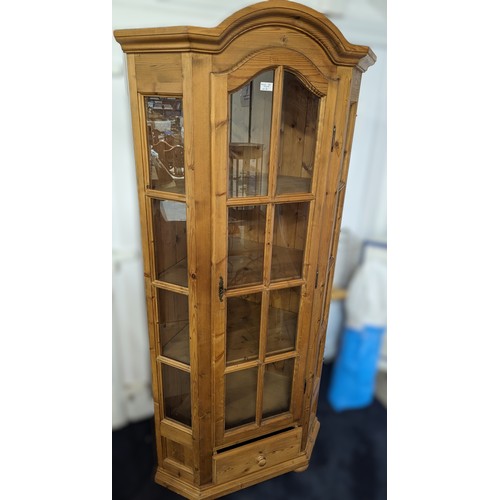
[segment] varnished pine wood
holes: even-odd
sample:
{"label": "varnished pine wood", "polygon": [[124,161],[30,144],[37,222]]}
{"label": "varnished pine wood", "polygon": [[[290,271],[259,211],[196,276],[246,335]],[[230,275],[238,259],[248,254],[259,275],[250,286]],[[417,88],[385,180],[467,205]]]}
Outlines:
{"label": "varnished pine wood", "polygon": [[281,138],[282,102],[283,92],[283,86],[284,70],[282,64],[275,69],[275,80],[274,84],[275,88],[273,98],[273,104],[271,124],[270,156],[269,177],[269,194],[273,199],[276,195],[276,185],[277,181],[275,180],[277,175]]}
{"label": "varnished pine wood", "polygon": [[[325,194],[322,219],[323,223],[318,239],[319,248],[330,250],[328,243],[332,234],[335,230],[333,217],[336,215],[334,210],[337,199],[337,188],[341,173],[347,128],[347,121],[352,78],[352,68],[338,68],[339,81],[334,118],[335,136],[329,156],[329,166],[326,181],[327,190]],[[310,423],[313,416],[311,410],[315,402],[313,395],[314,384],[321,374],[317,372],[318,360],[321,355],[322,340],[326,332],[326,325],[321,325],[321,314],[323,299],[327,286],[326,280],[329,255],[327,254],[318,260],[318,271],[319,281],[314,295],[310,329],[315,334],[308,346],[307,359],[306,391],[304,395],[303,418],[304,430],[301,449],[306,446]],[[328,279],[333,280],[333,271]]]}
{"label": "varnished pine wood", "polygon": [[[323,216],[324,194],[320,190],[320,194],[310,208],[311,212],[311,218],[307,254],[308,256],[304,267],[309,269],[309,279],[307,285],[303,288],[301,307],[308,312],[300,316],[300,322],[299,331],[304,332],[298,339],[297,349],[300,354],[300,361],[297,367],[297,373],[293,396],[295,403],[296,416],[303,422],[308,419],[304,409],[304,398],[307,398],[307,389],[309,385],[311,376],[307,371],[308,351],[315,338],[315,331],[310,328],[314,296],[317,285],[316,276],[318,269],[319,236],[325,223]],[[333,126],[333,115],[336,108],[338,80],[330,80],[327,94],[320,104],[319,116],[320,120],[318,131],[318,145],[316,149],[315,167],[316,173],[313,178],[312,188],[315,192],[319,191],[317,179],[325,179],[328,174],[327,168],[330,152],[328,146],[329,139]]]}
{"label": "varnished pine wood", "polygon": [[137,81],[137,91],[143,94],[165,94],[169,96],[181,96],[183,92],[182,57],[181,53],[171,54],[155,54],[137,53],[135,59],[136,63]]}
{"label": "varnished pine wood", "polygon": [[161,417],[159,386],[156,358],[158,339],[155,324],[155,312],[154,290],[151,285],[152,275],[152,256],[153,250],[150,246],[151,238],[149,232],[149,226],[147,218],[147,201],[144,195],[145,187],[148,182],[148,176],[144,162],[144,136],[140,126],[141,110],[138,98],[135,60],[136,56],[132,54],[127,54],[127,64],[131,113],[132,123],[137,182],[140,216],[141,237],[145,283],[146,306],[148,322],[148,330],[150,350],[150,359],[152,378],[152,392],[154,404],[154,411],[155,425],[157,430],[155,434],[157,458],[159,464],[163,460],[162,446],[159,428]]}
{"label": "varnished pine wood", "polygon": [[171,420],[163,419],[160,423],[159,430],[161,435],[174,441],[181,444],[191,447],[193,446],[193,437],[191,429],[190,429],[183,425],[178,423]]}
{"label": "varnished pine wood", "polygon": [[264,437],[275,432],[292,427],[293,427],[293,416],[289,411],[281,414],[267,418],[262,419],[260,426],[255,423],[246,425],[244,428],[238,428],[227,430],[224,437],[224,444],[215,447],[214,450],[220,450],[238,444],[242,444],[246,441]]}
{"label": "varnished pine wood", "polygon": [[214,457],[215,483],[218,484],[230,481],[239,478],[244,474],[250,474],[264,470],[272,466],[293,458],[298,454],[300,445],[301,429],[297,429],[281,434],[275,437],[268,438],[246,446],[244,455],[237,449],[218,454]]}
{"label": "varnished pine wood", "polygon": [[279,107],[281,104],[281,92],[283,76],[282,66],[288,66],[291,58],[294,60],[294,68],[297,73],[297,77],[301,79],[306,86],[315,94],[319,96],[325,95],[328,87],[328,81],[323,75],[313,61],[302,54],[291,50],[285,47],[280,47],[256,52],[250,55],[241,66],[233,67],[228,75],[228,90],[233,91],[248,82],[248,75],[254,76],[263,70],[262,68],[275,67],[279,68],[275,74],[275,102]]}
{"label": "varnished pine wood", "polygon": [[[350,44],[330,21],[307,7],[281,0],[271,0],[241,10],[214,28],[173,27],[114,32],[127,55],[142,237],[158,462],[156,480],[188,498],[215,498],[285,472],[307,468],[319,427],[316,414],[325,335],[361,75],[376,59],[369,48]],[[228,195],[229,127],[228,96],[265,71],[275,70],[270,127],[268,192],[254,189],[251,197]],[[144,97],[154,95],[183,98],[185,193],[150,189],[149,154]],[[158,199],[186,203],[186,225],[173,223],[166,235],[155,229],[153,206]],[[259,144],[250,144],[251,150],[232,142],[233,161],[261,161],[263,149]],[[283,90],[286,70],[297,77],[301,94]],[[166,417],[164,403],[175,418],[172,406],[184,404],[175,410],[185,419],[191,414],[191,427]],[[237,319],[239,302],[259,316],[243,323]],[[241,265],[241,271],[228,287],[228,265]],[[189,298],[188,315],[168,313],[170,307],[185,308],[185,297]],[[226,328],[232,332],[232,359],[228,358]],[[230,399],[226,401],[226,377],[231,378]],[[227,213],[240,214],[232,227]],[[250,389],[245,393],[233,381],[239,380]],[[268,459],[254,452],[264,450],[274,458]],[[178,396],[169,384],[180,383]],[[249,423],[240,426],[239,411]],[[233,316],[227,319],[229,298]],[[165,403],[163,385],[170,389]]]}
{"label": "varnished pine wood", "polygon": [[193,487],[190,483],[179,478],[177,474],[170,474],[164,469],[158,468],[155,477],[156,482],[165,486],[185,497],[189,499],[212,500],[272,478],[292,471],[305,466],[309,462],[305,453],[300,453],[294,458],[270,467],[262,471],[218,485],[210,485],[200,489]]}
{"label": "varnished pine wood", "polygon": [[[216,235],[215,227],[223,231],[227,230],[226,214],[227,182],[224,169],[212,168],[212,229],[212,257],[211,261],[212,269],[211,297],[212,309],[212,381],[214,389],[213,411],[215,438],[215,445],[223,444],[224,430],[224,406],[225,384],[224,370],[225,366],[225,315],[226,299],[223,295],[222,302],[219,297],[219,280],[227,277],[227,238]],[[228,118],[227,99],[220,100],[219,96],[227,96],[227,78],[223,75],[212,74],[210,82],[211,100],[210,112],[211,146],[212,165],[217,165],[221,159],[225,159],[228,151],[228,141],[227,124]]]}
{"label": "varnished pine wood", "polygon": [[[302,33],[302,40],[308,37],[318,44],[335,65],[356,66],[363,71],[375,62],[376,58],[368,47],[350,44],[336,27],[326,18],[310,8],[294,2],[281,0],[271,0],[247,7],[230,16],[215,28],[183,27],[137,29],[131,30],[115,30],[115,37],[125,52],[132,53],[173,51],[178,52],[189,51],[211,53],[230,52],[232,43],[248,31],[255,32],[259,27],[276,25],[288,29],[293,33]],[[288,45],[288,39],[281,38],[281,45]],[[269,38],[264,41],[269,44]]]}

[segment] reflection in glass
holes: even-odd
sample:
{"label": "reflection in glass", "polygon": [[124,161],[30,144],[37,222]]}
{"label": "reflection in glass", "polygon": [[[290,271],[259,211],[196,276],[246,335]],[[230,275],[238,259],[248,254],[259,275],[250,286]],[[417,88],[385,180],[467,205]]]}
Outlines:
{"label": "reflection in glass", "polygon": [[174,193],[185,194],[184,169],[184,133],[182,103],[182,98],[172,97],[145,96],[148,144],[149,150],[150,178],[151,188]]}
{"label": "reflection in glass", "polygon": [[263,401],[263,418],[270,417],[290,410],[290,406],[292,384],[294,367],[294,358],[265,365]]}
{"label": "reflection in glass", "polygon": [[225,421],[225,428],[228,429],[255,421],[256,415],[257,370],[257,368],[252,368],[244,370],[238,371],[226,375]]}
{"label": "reflection in glass", "polygon": [[310,192],[313,172],[317,133],[317,128],[319,105],[319,98],[304,86],[302,82],[292,73],[285,70],[284,75],[280,150],[277,185],[277,194],[304,192]]}
{"label": "reflection in glass", "polygon": [[276,204],[275,209],[272,256],[271,267],[271,280],[298,278],[302,277],[302,269],[305,245],[306,241],[309,203],[300,203]]}
{"label": "reflection in glass", "polygon": [[180,202],[153,200],[153,223],[156,272],[156,276],[158,280],[187,287],[188,283],[187,270],[187,247],[186,224],[186,204]]}
{"label": "reflection in glass", "polygon": [[250,294],[239,297],[232,297],[227,299],[227,320],[226,353],[226,361],[228,365],[250,360],[258,358],[259,348],[259,341],[261,310],[261,293]]}
{"label": "reflection in glass", "polygon": [[228,197],[262,196],[267,195],[268,186],[269,152],[272,108],[274,77],[274,70],[269,70],[260,74],[247,84],[230,95],[230,133],[229,156]]}
{"label": "reflection in glass", "polygon": [[262,283],[263,277],[263,262],[266,218],[266,205],[256,205],[255,206],[229,207],[228,212],[228,287]]}
{"label": "reflection in glass", "polygon": [[189,353],[189,321],[188,296],[179,294],[165,290],[157,289],[158,299],[159,326],[161,349],[161,354],[166,357],[182,362],[186,364],[190,364]]}
{"label": "reflection in glass", "polygon": [[164,417],[170,418],[186,425],[191,426],[191,407],[190,384],[190,373],[172,367],[168,365],[162,364],[162,381],[164,408]]}
{"label": "reflection in glass", "polygon": [[301,287],[290,288],[270,291],[270,296],[266,352],[267,355],[280,353],[292,350],[294,350],[297,330],[297,323],[299,307],[300,303]]}

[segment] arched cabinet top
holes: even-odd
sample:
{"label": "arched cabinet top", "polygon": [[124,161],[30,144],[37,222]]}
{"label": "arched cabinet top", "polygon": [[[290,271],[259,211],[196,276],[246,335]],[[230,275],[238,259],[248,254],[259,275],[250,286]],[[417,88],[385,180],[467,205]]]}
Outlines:
{"label": "arched cabinet top", "polygon": [[259,49],[261,44],[298,49],[309,43],[321,49],[335,65],[352,66],[364,71],[376,61],[376,57],[369,47],[349,43],[338,29],[327,17],[312,9],[297,3],[283,0],[270,0],[244,8],[229,17],[216,27],[208,28],[186,26],[174,27],[117,30],[113,33],[125,53],[194,52],[212,54],[220,54],[234,45],[247,46],[249,54]]}

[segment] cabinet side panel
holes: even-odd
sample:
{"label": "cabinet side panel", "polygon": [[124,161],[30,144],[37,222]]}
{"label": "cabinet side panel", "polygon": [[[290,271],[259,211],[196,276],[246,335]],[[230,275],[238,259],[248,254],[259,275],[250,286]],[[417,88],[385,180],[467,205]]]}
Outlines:
{"label": "cabinet side panel", "polygon": [[156,444],[158,463],[162,461],[162,446],[159,427],[159,423],[161,419],[160,413],[158,385],[158,374],[156,362],[157,350],[155,319],[155,297],[154,290],[151,284],[152,278],[152,250],[148,244],[152,237],[149,233],[150,225],[148,203],[145,194],[145,190],[147,182],[147,166],[144,160],[145,155],[146,141],[141,125],[141,108],[142,102],[139,98],[136,82],[136,56],[129,54],[127,58],[128,75],[134,148],[140,216],[140,222],[145,285],[151,365],[152,373],[152,388],[154,405]]}
{"label": "cabinet side panel", "polygon": [[320,375],[317,370],[317,362],[318,354],[326,329],[322,323],[321,313],[324,295],[328,291],[327,280],[331,235],[336,234],[334,226],[335,210],[338,193],[338,186],[341,174],[344,155],[344,150],[347,139],[347,128],[349,104],[351,92],[352,74],[352,68],[338,67],[339,82],[334,119],[335,134],[332,138],[328,174],[326,181],[326,192],[321,220],[323,221],[322,230],[319,239],[318,268],[318,284],[315,290],[311,326],[311,338],[308,346],[307,373],[307,383],[304,401],[304,431],[301,450],[305,448],[309,431],[309,425],[314,419],[314,402],[316,381]]}

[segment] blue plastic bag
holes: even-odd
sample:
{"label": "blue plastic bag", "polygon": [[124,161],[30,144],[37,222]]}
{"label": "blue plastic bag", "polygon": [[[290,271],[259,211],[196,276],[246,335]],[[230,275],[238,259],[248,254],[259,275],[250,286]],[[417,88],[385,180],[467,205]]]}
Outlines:
{"label": "blue plastic bag", "polygon": [[329,389],[328,398],[331,405],[335,410],[339,411],[347,409],[360,408],[367,406],[372,403],[375,390],[377,367],[382,338],[385,332],[385,327],[365,325],[360,331],[350,328],[344,329],[340,351],[335,364]]}

